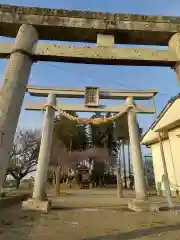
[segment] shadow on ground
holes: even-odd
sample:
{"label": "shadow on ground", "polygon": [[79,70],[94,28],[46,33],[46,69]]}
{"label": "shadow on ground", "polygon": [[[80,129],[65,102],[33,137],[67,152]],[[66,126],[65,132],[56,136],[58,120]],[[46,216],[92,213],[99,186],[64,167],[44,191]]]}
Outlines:
{"label": "shadow on ground", "polygon": [[7,208],[1,208],[0,221],[0,239],[16,239],[20,240],[29,239],[34,228],[37,224],[40,219],[41,218],[42,218],[44,214],[38,212],[32,211],[22,211],[21,208],[21,204],[20,204],[15,207],[12,206]]}
{"label": "shadow on ground", "polygon": [[[64,196],[76,196],[76,194],[74,193],[65,192],[61,192],[59,196],[59,197]],[[48,193],[48,196],[53,198],[57,198],[57,197],[54,193],[50,193],[49,195]]]}
{"label": "shadow on ground", "polygon": [[142,229],[138,229],[130,232],[121,233],[113,235],[101,236],[83,239],[84,240],[111,240],[116,239],[116,240],[120,239],[127,240],[137,239],[142,237],[149,236],[157,234],[157,235],[160,234],[172,231],[180,230],[180,224],[176,224],[178,225],[173,225],[158,227]]}
{"label": "shadow on ground", "polygon": [[94,211],[107,210],[124,212],[134,212],[134,213],[136,212],[132,210],[127,207],[127,204],[122,204],[121,206],[117,205],[119,206],[102,206],[104,205],[100,206],[74,206],[68,207],[70,206],[57,205],[55,204],[51,206],[51,212],[58,210],[63,211],[81,210],[90,210]]}

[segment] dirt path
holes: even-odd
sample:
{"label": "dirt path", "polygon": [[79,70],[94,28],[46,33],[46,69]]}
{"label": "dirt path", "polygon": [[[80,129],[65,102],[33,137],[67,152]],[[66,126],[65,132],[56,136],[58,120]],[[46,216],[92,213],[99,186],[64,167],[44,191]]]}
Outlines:
{"label": "dirt path", "polygon": [[180,239],[180,215],[178,215],[173,212],[165,212],[153,213],[149,212],[143,213],[139,213],[131,212],[124,208],[119,209],[106,207],[102,208],[82,208],[78,207],[61,209],[62,210],[51,210],[50,214],[46,214],[31,212],[22,212],[20,206],[15,206],[8,209],[2,209],[0,216],[0,239],[7,240],[59,240],[105,240],[116,239],[129,240],[133,239],[146,240],[154,239],[161,240],[176,240]]}

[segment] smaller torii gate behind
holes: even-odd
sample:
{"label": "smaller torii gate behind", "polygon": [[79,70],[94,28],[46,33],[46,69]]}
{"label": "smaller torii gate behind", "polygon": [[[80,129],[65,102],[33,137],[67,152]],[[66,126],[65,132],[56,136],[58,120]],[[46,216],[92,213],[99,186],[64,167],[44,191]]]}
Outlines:
{"label": "smaller torii gate behind", "polygon": [[[151,114],[155,113],[154,105],[148,105],[136,104],[134,100],[152,100],[157,93],[157,90],[119,90],[101,89],[94,87],[89,87],[85,89],[64,89],[51,87],[29,86],[27,87],[27,91],[31,96],[44,97],[48,97],[47,102],[26,102],[24,106],[26,110],[31,110],[40,111],[45,110],[44,125],[42,131],[42,136],[35,181],[33,194],[33,198],[23,202],[23,208],[45,210],[43,211],[48,211],[50,205],[48,200],[44,198],[45,188],[47,179],[47,175],[50,158],[55,111],[58,111],[69,119],[75,120],[79,120],[81,119],[76,119],[70,116],[66,111],[87,112],[109,112],[117,114],[109,120],[116,120],[116,132],[119,139],[129,139],[130,144],[134,174],[136,198],[138,200],[147,200],[146,184],[145,184],[143,163],[140,142],[139,129],[136,117],[136,113],[147,114]],[[85,104],[66,104],[62,102],[56,102],[56,98],[85,98]],[[126,100],[125,104],[113,105],[101,105],[99,102],[100,99],[119,100]]]}

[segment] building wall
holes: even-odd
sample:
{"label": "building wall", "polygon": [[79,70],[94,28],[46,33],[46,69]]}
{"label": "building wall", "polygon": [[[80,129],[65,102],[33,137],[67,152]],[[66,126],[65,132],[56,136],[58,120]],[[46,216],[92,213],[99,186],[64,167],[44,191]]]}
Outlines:
{"label": "building wall", "polygon": [[[152,153],[153,163],[155,178],[156,186],[158,190],[158,184],[161,184],[161,190],[164,191],[164,185],[162,181],[162,177],[164,173],[162,161],[160,149],[160,144],[158,143],[151,145]],[[172,156],[170,142],[169,140],[164,140],[163,142],[163,146],[165,157],[167,168],[168,172],[169,180],[172,184],[171,189],[171,191],[175,191],[174,187],[173,187],[176,182],[176,180],[174,172],[174,168],[172,160]]]}
{"label": "building wall", "polygon": [[169,141],[171,149],[172,157],[172,163],[174,167],[174,176],[175,180],[173,184],[171,184],[176,191],[178,189],[180,192],[180,127],[177,128],[172,130],[168,132],[169,137]]}

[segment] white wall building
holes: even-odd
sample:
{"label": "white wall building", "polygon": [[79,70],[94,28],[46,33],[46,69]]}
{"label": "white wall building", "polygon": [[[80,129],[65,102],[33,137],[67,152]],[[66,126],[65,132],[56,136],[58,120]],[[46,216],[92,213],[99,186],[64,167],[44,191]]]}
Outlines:
{"label": "white wall building", "polygon": [[171,191],[173,196],[177,196],[177,192],[180,192],[180,94],[174,98],[171,99],[162,111],[156,120],[149,129],[144,135],[142,139],[141,143],[149,147],[151,147],[154,170],[156,184],[157,190],[159,185],[161,185],[161,191],[164,196],[164,185],[162,181],[162,177],[164,173],[161,154],[160,148],[160,144],[158,139],[158,135],[160,132],[162,140],[164,154],[167,167]]}

